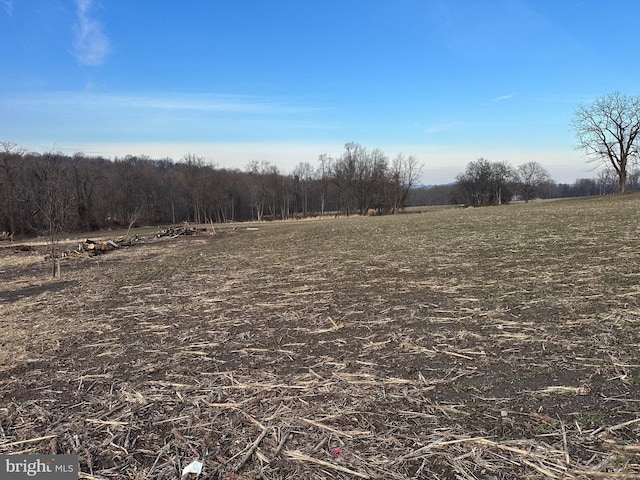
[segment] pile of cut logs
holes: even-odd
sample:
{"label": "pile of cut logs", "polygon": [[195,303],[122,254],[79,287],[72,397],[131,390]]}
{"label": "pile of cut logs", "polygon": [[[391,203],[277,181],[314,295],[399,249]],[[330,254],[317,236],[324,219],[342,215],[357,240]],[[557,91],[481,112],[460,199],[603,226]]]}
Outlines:
{"label": "pile of cut logs", "polygon": [[[67,257],[94,256],[124,247],[140,244],[145,242],[145,236],[136,235],[132,237],[119,236],[113,240],[96,241],[89,239],[85,239],[79,243],[75,249],[70,251],[62,252],[59,257]],[[186,221],[181,224],[157,231],[154,236],[158,238],[163,237],[168,237],[175,238],[184,235],[195,235],[199,232],[206,232],[207,228],[198,228],[191,226]]]}
{"label": "pile of cut logs", "polygon": [[163,237],[168,236],[172,238],[175,238],[182,235],[194,235],[198,232],[204,232],[208,230],[205,228],[198,228],[191,226],[187,222],[183,222],[183,223],[161,230],[156,233],[156,237]]}
{"label": "pile of cut logs", "polygon": [[140,238],[136,236],[132,239],[125,241],[125,237],[119,237],[114,240],[96,241],[90,239],[86,239],[79,243],[75,250],[67,252],[62,252],[61,257],[75,257],[83,255],[95,256],[96,255],[105,253],[112,250],[118,249],[123,246],[128,246],[139,242]]}

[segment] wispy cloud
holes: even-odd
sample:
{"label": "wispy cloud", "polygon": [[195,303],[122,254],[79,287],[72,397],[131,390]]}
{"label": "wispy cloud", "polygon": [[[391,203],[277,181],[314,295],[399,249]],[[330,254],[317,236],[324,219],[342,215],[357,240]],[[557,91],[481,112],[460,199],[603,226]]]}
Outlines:
{"label": "wispy cloud", "polygon": [[428,134],[432,134],[444,131],[449,130],[455,126],[457,122],[446,122],[438,124],[432,125],[428,127],[423,131]]}
{"label": "wispy cloud", "polygon": [[[130,94],[83,91],[79,92],[50,92],[13,94],[7,95],[0,92],[0,103],[6,111],[8,119],[17,115],[31,123],[31,130],[38,129],[35,125],[55,124],[48,134],[56,132],[55,141],[76,141],[80,136],[105,141],[192,141],[222,141],[288,139],[301,134],[312,136],[320,132],[329,134],[337,129],[336,122],[327,120],[322,107],[295,103],[286,98],[239,95],[164,93]],[[5,131],[7,137],[19,139],[19,132],[26,129],[25,124],[4,122],[4,117],[0,115],[0,131]]]}
{"label": "wispy cloud", "polygon": [[152,114],[165,114],[170,115],[182,112],[220,113],[231,114],[264,115],[282,114],[293,115],[320,111],[323,108],[287,102],[287,99],[241,95],[209,94],[189,94],[170,92],[162,92],[141,94],[133,93],[99,93],[100,85],[90,82],[85,85],[85,90],[81,92],[64,92],[32,93],[19,96],[14,95],[9,98],[0,95],[0,100],[10,105],[17,105],[27,108],[32,107],[63,108],[73,105],[104,111],[116,111],[127,108],[130,112],[142,112]]}
{"label": "wispy cloud", "polygon": [[77,14],[77,22],[74,26],[74,37],[73,54],[79,64],[90,66],[95,66],[103,64],[111,50],[109,40],[103,31],[102,26],[98,21],[91,17],[90,11],[94,4],[93,0],[76,0]]}
{"label": "wispy cloud", "polygon": [[13,16],[13,9],[14,1],[12,0],[2,0],[2,2],[4,9],[9,16]]}
{"label": "wispy cloud", "polygon": [[496,97],[491,100],[493,102],[499,102],[509,100],[516,96],[518,94],[516,93],[513,93],[509,94]]}
{"label": "wispy cloud", "polygon": [[105,102],[138,108],[171,111],[189,111],[250,113],[254,114],[267,113],[294,113],[301,108],[296,106],[283,104],[272,100],[256,97],[237,95],[191,94],[155,94],[137,95],[103,95],[94,97],[95,101]]}

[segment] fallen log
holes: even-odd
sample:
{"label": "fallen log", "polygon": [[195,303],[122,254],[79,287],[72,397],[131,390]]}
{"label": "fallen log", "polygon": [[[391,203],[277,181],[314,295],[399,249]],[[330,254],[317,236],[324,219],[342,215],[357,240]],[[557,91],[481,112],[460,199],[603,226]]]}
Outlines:
{"label": "fallen log", "polygon": [[201,229],[189,225],[186,221],[181,224],[170,227],[160,230],[156,234],[157,238],[168,236],[172,238],[176,238],[183,235],[195,235],[199,231],[205,232],[207,228]]}

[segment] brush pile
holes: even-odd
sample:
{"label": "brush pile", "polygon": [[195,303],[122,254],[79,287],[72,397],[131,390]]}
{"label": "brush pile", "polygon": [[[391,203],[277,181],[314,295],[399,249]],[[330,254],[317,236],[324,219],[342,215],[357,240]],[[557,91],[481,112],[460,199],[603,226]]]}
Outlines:
{"label": "brush pile", "polygon": [[[119,249],[122,247],[131,246],[144,243],[145,239],[141,236],[135,235],[135,236],[125,238],[123,235],[112,240],[102,240],[98,241],[89,239],[85,239],[79,242],[74,249],[64,251],[60,253],[60,258],[69,258],[89,256],[90,257],[107,253],[107,252]],[[45,260],[49,260],[50,256],[45,256]]]}
{"label": "brush pile", "polygon": [[[85,239],[79,242],[74,249],[63,251],[60,255],[61,258],[68,258],[100,255],[124,247],[128,247],[143,244],[150,241],[154,238],[177,238],[181,236],[191,236],[204,233],[209,231],[215,234],[215,229],[200,228],[189,225],[186,221],[181,224],[161,229],[150,235],[142,235],[136,234],[132,236],[120,236],[113,239],[101,240],[97,240]],[[49,260],[49,255],[46,255],[45,260]]]}
{"label": "brush pile", "polygon": [[199,228],[192,226],[186,222],[164,229],[160,230],[155,234],[158,238],[167,236],[172,238],[176,238],[183,235],[195,235],[199,233],[207,232],[207,228]]}

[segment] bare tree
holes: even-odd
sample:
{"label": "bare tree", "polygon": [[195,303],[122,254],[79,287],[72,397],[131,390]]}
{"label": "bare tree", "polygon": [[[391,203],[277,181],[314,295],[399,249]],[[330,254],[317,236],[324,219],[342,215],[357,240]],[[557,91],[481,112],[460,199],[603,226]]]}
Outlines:
{"label": "bare tree", "polygon": [[144,205],[138,205],[134,210],[127,213],[128,228],[126,233],[125,238],[128,242],[130,239],[130,232],[133,227],[140,219],[144,210]]}
{"label": "bare tree", "polygon": [[412,156],[406,157],[401,153],[394,158],[392,165],[390,174],[391,194],[391,212],[395,213],[406,206],[407,197],[411,189],[415,184],[422,170],[422,165],[418,163],[417,157]]}
{"label": "bare tree", "polygon": [[387,156],[379,149],[368,150],[363,146],[354,142],[345,143],[345,150],[342,156],[335,160],[332,165],[332,171],[334,184],[338,188],[340,209],[348,216],[355,212],[365,214],[371,207],[380,208],[384,205],[387,177],[389,169]]}
{"label": "bare tree", "polygon": [[187,178],[188,183],[187,187],[187,191],[190,197],[192,208],[193,221],[197,224],[203,223],[205,215],[203,215],[204,177],[205,164],[203,158],[191,153],[187,153],[182,160],[186,166]]}
{"label": "bare tree", "polygon": [[278,195],[280,179],[280,173],[277,167],[264,160],[259,162],[254,160],[246,167],[249,174],[249,184],[250,202],[252,207],[255,211],[255,218],[259,221],[263,221],[266,208],[271,218],[274,218],[277,212]]}
{"label": "bare tree", "polygon": [[7,141],[0,141],[0,230],[5,231],[10,238],[20,229],[24,230],[24,226],[20,220],[20,202],[25,200],[23,195],[24,183],[23,173],[24,167],[23,157],[25,152],[16,145],[18,144]]}
{"label": "bare tree", "polygon": [[324,216],[330,182],[331,174],[333,167],[334,160],[328,154],[321,154],[318,159],[319,164],[317,172],[317,177],[320,183],[320,212],[321,216]]}
{"label": "bare tree", "polygon": [[521,194],[526,204],[532,199],[540,194],[542,188],[552,182],[551,177],[547,170],[540,164],[534,161],[530,161],[517,167],[514,171],[514,183],[516,190]]}
{"label": "bare tree", "polygon": [[456,178],[458,189],[464,196],[466,204],[470,204],[475,206],[494,205],[499,205],[510,198],[509,181],[513,176],[511,167],[505,162],[491,162],[483,158],[477,160],[469,163],[464,173],[459,174]]}
{"label": "bare tree", "polygon": [[282,180],[282,176],[277,166],[267,163],[265,176],[268,199],[268,207],[271,220],[277,218],[278,209],[278,205],[280,205],[280,211],[283,212],[286,210],[286,200],[284,195],[282,195],[284,188]]}
{"label": "bare tree", "polygon": [[336,159],[332,165],[332,178],[338,190],[339,198],[339,210],[348,216],[356,210],[357,204],[358,166],[362,163],[360,160],[366,153],[366,149],[358,144],[352,142],[345,144],[345,151],[342,156]]}
{"label": "bare tree", "polygon": [[510,180],[513,176],[513,169],[507,162],[504,161],[500,162],[493,162],[492,167],[491,186],[496,205],[502,205],[505,201],[507,202],[510,200],[511,194],[509,187]]}
{"label": "bare tree", "polygon": [[69,184],[65,167],[58,156],[51,154],[47,154],[34,165],[31,188],[32,204],[36,207],[31,216],[31,220],[34,230],[42,234],[46,241],[49,253],[48,257],[52,262],[52,275],[56,278],[60,277],[59,245],[62,235],[71,223],[74,201],[72,195],[67,186]]}
{"label": "bare tree", "polygon": [[627,189],[638,191],[636,190],[640,190],[640,169],[636,167],[636,168],[631,171],[628,175],[627,182]]}
{"label": "bare tree", "polygon": [[306,217],[308,213],[309,195],[309,189],[313,179],[313,167],[307,162],[301,162],[294,168],[293,174],[294,180],[299,188],[301,199],[301,204],[303,217]]}
{"label": "bare tree", "polygon": [[360,169],[361,174],[358,191],[358,202],[360,213],[365,216],[370,209],[379,210],[383,208],[386,198],[388,178],[389,176],[389,165],[388,158],[384,152],[377,147],[368,152]]}
{"label": "bare tree", "polygon": [[622,194],[625,190],[629,163],[638,158],[637,138],[640,131],[640,97],[629,97],[616,92],[597,99],[590,105],[581,105],[576,111],[572,122],[572,126],[578,138],[577,148],[585,151],[588,157],[595,161],[599,161],[612,166],[618,177],[618,192]]}
{"label": "bare tree", "polygon": [[99,221],[95,216],[95,209],[91,207],[96,203],[96,197],[101,185],[105,180],[104,176],[99,168],[100,162],[85,156],[82,152],[76,152],[73,156],[69,173],[73,182],[74,197],[76,201],[77,221],[77,228],[83,230],[89,230],[97,228]]}
{"label": "bare tree", "polygon": [[599,189],[599,195],[603,195],[614,194],[617,188],[617,173],[614,169],[610,167],[606,167],[599,172],[596,179]]}

